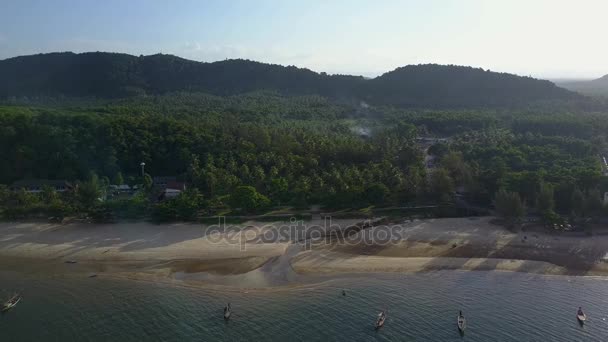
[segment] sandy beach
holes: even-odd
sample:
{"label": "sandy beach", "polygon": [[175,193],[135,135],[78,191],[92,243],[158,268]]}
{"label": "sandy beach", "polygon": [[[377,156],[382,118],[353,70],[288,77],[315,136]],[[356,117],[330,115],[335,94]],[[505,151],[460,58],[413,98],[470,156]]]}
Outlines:
{"label": "sandy beach", "polygon": [[498,225],[491,223],[492,217],[482,218],[453,218],[406,221],[390,226],[386,230],[396,231],[399,238],[389,243],[368,243],[364,241],[374,241],[374,235],[382,235],[371,230],[362,230],[353,240],[357,243],[325,245],[302,253],[292,260],[292,265],[297,272],[304,273],[335,272],[419,272],[448,269],[471,270],[496,270],[548,274],[587,275],[608,275],[606,256],[608,249],[608,236],[604,235],[587,236],[582,233],[554,233],[545,231],[543,227],[530,227],[518,233],[514,233]]}
{"label": "sandy beach", "polygon": [[[135,277],[139,276],[185,280],[217,280],[223,277],[241,283],[251,282],[254,286],[272,284],[274,279],[289,280],[291,275],[374,272],[420,272],[449,269],[460,270],[494,270],[552,274],[585,275],[608,275],[605,258],[608,248],[608,236],[589,236],[573,233],[551,233],[531,230],[514,233],[492,223],[490,217],[477,218],[455,218],[406,221],[365,229],[349,236],[347,240],[315,238],[309,246],[293,242],[302,240],[291,235],[278,238],[275,230],[289,223],[248,222],[233,226],[229,229],[197,224],[175,224],[157,225],[143,222],[100,225],[77,223],[63,225],[42,223],[6,222],[0,224],[0,269],[11,270],[27,269],[33,272],[48,272],[54,274],[82,273],[98,275]],[[332,229],[339,231],[351,227],[361,220],[333,220]],[[322,221],[303,222],[303,226],[324,226]],[[316,229],[322,234],[327,229]],[[311,233],[308,238],[317,236]]]}

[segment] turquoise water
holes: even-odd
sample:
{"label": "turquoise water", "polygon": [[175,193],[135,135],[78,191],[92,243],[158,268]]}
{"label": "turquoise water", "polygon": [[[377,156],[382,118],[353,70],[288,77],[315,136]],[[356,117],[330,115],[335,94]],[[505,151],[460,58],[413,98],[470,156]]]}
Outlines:
{"label": "turquoise water", "polygon": [[[0,286],[4,289],[20,289],[25,297],[14,310],[0,317],[1,341],[299,341],[608,341],[608,278],[596,278],[541,276],[518,273],[442,271],[415,275],[381,275],[345,276],[296,287],[281,287],[259,291],[216,287],[189,287],[180,285],[96,278],[48,278],[0,272]],[[456,319],[459,308],[463,310],[468,320],[467,332],[462,338],[456,329]],[[377,313],[386,307],[390,311],[384,328],[376,332],[373,325]],[[222,318],[222,306],[230,300],[234,312],[232,320],[226,323]],[[575,316],[578,305],[585,309],[589,320],[583,328],[577,322]],[[341,295],[341,288],[347,288],[347,297]]]}

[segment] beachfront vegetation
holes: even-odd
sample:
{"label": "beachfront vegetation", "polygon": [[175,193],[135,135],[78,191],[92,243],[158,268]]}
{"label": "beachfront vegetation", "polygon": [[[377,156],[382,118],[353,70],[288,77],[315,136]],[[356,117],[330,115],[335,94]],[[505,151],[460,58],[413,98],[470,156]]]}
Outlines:
{"label": "beachfront vegetation", "polygon": [[510,192],[503,189],[501,189],[496,193],[495,204],[497,214],[505,220],[507,224],[512,225],[520,221],[523,217],[525,213],[525,208],[520,196],[517,192]]}
{"label": "beachfront vegetation", "polygon": [[[600,216],[602,211],[601,194],[608,190],[608,178],[603,176],[600,156],[606,147],[604,132],[608,130],[608,120],[596,113],[570,114],[475,110],[399,110],[340,104],[321,97],[286,97],[275,93],[261,92],[232,97],[218,98],[203,94],[178,94],[128,100],[47,106],[17,105],[0,107],[0,149],[5,161],[0,168],[0,182],[9,185],[20,179],[65,179],[77,185],[70,193],[33,195],[21,192],[3,196],[4,217],[22,217],[29,212],[61,217],[75,212],[94,213],[99,217],[134,218],[152,217],[159,221],[195,219],[199,210],[211,215],[215,208],[241,209],[239,215],[257,213],[267,208],[287,205],[301,208],[316,204],[331,208],[379,206],[454,205],[454,193],[459,188],[468,204],[488,208],[494,201],[499,210],[500,188],[550,221],[555,213],[580,217]],[[197,193],[188,192],[173,200],[157,204],[152,192],[151,176],[175,175]],[[131,198],[114,199],[105,195],[111,178],[115,183],[142,184],[141,193]],[[425,163],[424,146],[416,139],[421,136],[450,138],[432,145],[427,151],[435,158],[433,167]],[[504,216],[522,217],[519,206],[512,203]],[[146,163],[146,177],[139,177],[141,161]]]}

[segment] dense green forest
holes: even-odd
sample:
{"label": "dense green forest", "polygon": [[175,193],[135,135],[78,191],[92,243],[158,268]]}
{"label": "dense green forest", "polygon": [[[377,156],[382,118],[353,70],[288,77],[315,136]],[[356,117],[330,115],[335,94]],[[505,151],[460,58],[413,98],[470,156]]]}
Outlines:
{"label": "dense green forest", "polygon": [[[606,148],[605,133],[608,129],[608,117],[600,113],[539,112],[531,110],[412,110],[338,102],[319,96],[285,96],[275,92],[258,92],[225,97],[196,93],[174,93],[150,97],[91,101],[77,100],[0,106],[0,115],[0,182],[6,185],[0,193],[6,217],[22,217],[28,205],[32,211],[65,215],[75,212],[87,212],[93,216],[138,217],[151,216],[157,219],[192,219],[201,213],[213,214],[217,208],[241,208],[240,214],[261,212],[279,206],[305,207],[317,204],[330,208],[376,207],[455,204],[457,190],[471,206],[491,207],[499,191],[517,194],[517,199],[531,211],[535,211],[543,188],[551,187],[551,215],[583,212],[575,198],[581,197],[590,209],[585,214],[601,215],[600,194],[608,190],[608,177],[603,176],[601,158]],[[13,182],[24,179],[63,179],[78,185],[73,191],[59,195],[48,189],[39,196],[23,193],[11,196],[7,189]],[[188,190],[175,199],[157,203],[149,180],[140,178],[140,164],[146,162],[146,177],[175,176],[188,184]],[[132,197],[97,201],[111,183],[144,184],[141,192]],[[419,137],[450,139],[432,142],[428,152],[436,165],[428,166],[426,147]]]}
{"label": "dense green forest", "polygon": [[515,107],[558,102],[562,105],[575,103],[579,106],[596,106],[593,102],[580,95],[556,86],[551,82],[470,67],[435,65],[412,65],[394,70],[369,80],[359,76],[329,75],[291,66],[287,67],[244,60],[229,60],[211,63],[196,62],[169,55],[134,56],[123,54],[97,52],[80,54],[68,53],[56,53],[17,57],[0,61],[0,98],[80,97],[115,98],[138,95],[157,95],[175,92],[200,92],[221,96],[235,95],[262,90],[273,90],[285,95],[317,95],[347,101],[365,101],[371,104],[423,108]]}

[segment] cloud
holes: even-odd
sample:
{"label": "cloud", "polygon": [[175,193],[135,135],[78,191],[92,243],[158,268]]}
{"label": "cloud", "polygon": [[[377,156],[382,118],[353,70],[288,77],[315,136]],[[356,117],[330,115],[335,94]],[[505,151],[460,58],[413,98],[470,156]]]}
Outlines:
{"label": "cloud", "polygon": [[192,60],[208,62],[239,58],[283,65],[292,65],[313,70],[319,72],[326,72],[332,74],[344,74],[363,75],[367,77],[373,77],[407,64],[424,62],[411,52],[406,51],[405,53],[394,48],[374,47],[360,45],[352,47],[346,46],[323,45],[312,48],[303,46],[273,45],[263,45],[211,44],[194,41],[186,41],[166,51],[170,53]]}
{"label": "cloud", "polygon": [[182,48],[184,51],[191,52],[198,51],[202,50],[201,44],[196,42],[187,42],[185,43],[184,43]]}
{"label": "cloud", "polygon": [[210,62],[227,59],[247,59],[270,63],[285,64],[298,64],[312,57],[311,54],[303,52],[295,52],[283,47],[272,46],[268,47],[254,47],[242,45],[208,45],[197,42],[185,42],[180,46],[168,52],[187,58],[201,61]]}
{"label": "cloud", "polygon": [[[347,51],[336,48],[323,48],[312,51],[306,51],[301,48],[289,48],[285,46],[270,46],[224,45],[211,45],[198,42],[185,42],[166,52],[189,59],[206,62],[212,62],[227,59],[248,59],[261,62],[285,65],[292,65],[313,70],[319,72],[365,75],[366,76],[376,76],[400,65],[396,59],[367,51]],[[367,63],[377,57],[381,59],[381,67],[370,71]]]}

